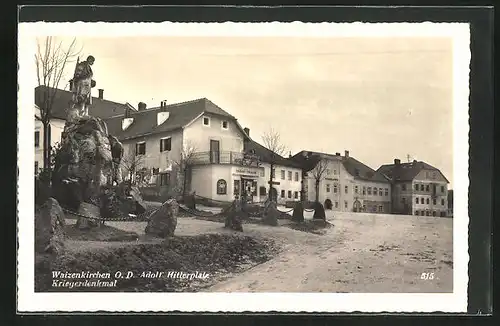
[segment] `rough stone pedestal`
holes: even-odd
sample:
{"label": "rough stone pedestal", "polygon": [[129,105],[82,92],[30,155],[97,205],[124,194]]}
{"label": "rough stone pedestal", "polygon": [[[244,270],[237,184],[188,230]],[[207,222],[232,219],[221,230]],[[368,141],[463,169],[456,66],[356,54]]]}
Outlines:
{"label": "rough stone pedestal", "polygon": [[39,214],[35,220],[35,251],[42,254],[51,253],[60,254],[64,249],[64,237],[65,216],[63,211],[58,202],[53,198],[49,198],[42,206]]}
{"label": "rough stone pedestal", "polygon": [[149,235],[156,236],[163,238],[166,238],[174,235],[174,233],[177,223],[177,217],[179,209],[179,205],[175,199],[169,199],[155,212],[150,216],[148,223],[145,229],[145,233]]}
{"label": "rough stone pedestal", "polygon": [[267,225],[276,226],[278,225],[278,217],[281,213],[278,211],[276,203],[272,201],[269,201],[264,208],[262,222]]}
{"label": "rough stone pedestal", "polygon": [[300,201],[296,203],[295,204],[292,216],[292,220],[299,223],[304,222],[304,209],[303,205],[301,201]]}
{"label": "rough stone pedestal", "polygon": [[244,213],[242,209],[241,200],[237,199],[233,203],[228,209],[224,210],[225,216],[226,214],[225,224],[225,228],[228,228],[237,231],[243,232],[243,229],[241,221]]}
{"label": "rough stone pedestal", "polygon": [[324,207],[323,206],[320,202],[315,202],[313,205],[314,210],[313,219],[317,219],[326,220],[326,216]]}

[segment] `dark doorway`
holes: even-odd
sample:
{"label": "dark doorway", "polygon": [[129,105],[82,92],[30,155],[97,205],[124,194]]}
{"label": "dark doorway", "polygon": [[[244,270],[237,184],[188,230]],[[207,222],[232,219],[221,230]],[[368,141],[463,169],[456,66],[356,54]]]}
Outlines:
{"label": "dark doorway", "polygon": [[216,140],[210,140],[210,163],[220,164],[220,142]]}

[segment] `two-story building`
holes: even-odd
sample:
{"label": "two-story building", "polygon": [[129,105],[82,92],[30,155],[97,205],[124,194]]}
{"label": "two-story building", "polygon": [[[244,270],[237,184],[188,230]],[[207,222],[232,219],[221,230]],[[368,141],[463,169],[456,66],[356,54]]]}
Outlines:
{"label": "two-story building", "polygon": [[[67,115],[67,110],[71,104],[72,97],[72,93],[66,90],[50,88],[46,86],[37,86],[34,91],[35,107],[34,122],[35,128],[34,132],[35,156],[35,175],[43,167],[44,137],[44,130],[41,115],[40,108],[46,107],[51,101],[51,117],[48,129],[50,132],[50,144],[52,147],[61,140],[61,135],[64,129]],[[124,104],[106,100],[103,97],[104,89],[98,89],[99,95],[92,98],[92,104],[89,108],[89,114],[103,119],[119,114],[123,114],[127,109],[136,111],[130,104]]]}
{"label": "two-story building", "polygon": [[[105,119],[109,133],[117,137],[124,145],[124,162],[131,160],[135,162],[134,168],[138,171],[145,171],[148,176],[146,183],[151,187],[143,187],[141,190],[146,197],[151,196],[163,198],[193,191],[198,195],[215,201],[228,202],[233,200],[236,195],[241,193],[241,189],[248,185],[253,193],[256,186],[251,181],[257,179],[260,174],[258,161],[250,159],[244,155],[244,142],[250,139],[235,117],[231,115],[207,99],[203,98],[180,103],[168,104],[163,101],[159,107],[147,108],[145,103],[139,103],[138,111],[134,112],[127,110],[125,114]],[[127,171],[124,176],[127,180]]]}
{"label": "two-story building", "polygon": [[[361,162],[350,156],[349,151],[345,151],[344,157],[339,152],[334,155],[309,151],[302,151],[290,158],[303,166],[304,181],[302,189],[305,201],[315,201],[317,196],[319,201],[327,206],[331,205],[332,209],[338,211],[370,212],[391,213],[391,191],[390,183],[384,176]],[[319,180],[319,186],[315,186]]]}
{"label": "two-story building", "polygon": [[392,208],[394,213],[411,215],[432,216],[447,216],[448,206],[448,184],[449,182],[440,170],[424,162],[415,160],[408,163],[401,163],[400,159],[395,159],[393,164],[382,165],[377,171],[383,175],[391,182],[392,194]]}
{"label": "two-story building", "polygon": [[[260,169],[258,177],[254,182],[254,199],[262,202],[266,200],[269,195],[269,189],[271,189],[271,197],[279,204],[283,205],[287,202],[300,201],[300,196],[302,180],[302,173],[301,166],[294,161],[285,158],[273,152],[269,149],[253,140],[250,140],[245,143],[245,152],[250,155],[256,155],[260,163]],[[246,133],[249,135],[249,129],[245,128]],[[269,187],[270,183],[272,183],[272,187]]]}

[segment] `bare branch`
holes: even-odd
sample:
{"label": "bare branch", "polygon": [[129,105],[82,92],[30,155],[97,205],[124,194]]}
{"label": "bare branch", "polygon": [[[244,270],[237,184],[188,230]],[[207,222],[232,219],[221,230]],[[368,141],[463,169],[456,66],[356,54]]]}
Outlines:
{"label": "bare branch", "polygon": [[263,136],[262,135],[263,144],[265,147],[271,151],[273,156],[275,155],[282,156],[283,156],[286,151],[286,147],[282,144],[281,139],[279,132],[271,128],[269,131],[265,132]]}
{"label": "bare branch", "polygon": [[321,156],[318,162],[314,168],[310,171],[312,175],[316,182],[320,182],[325,176],[325,174],[327,170],[328,164],[328,162],[325,158],[321,158]]}

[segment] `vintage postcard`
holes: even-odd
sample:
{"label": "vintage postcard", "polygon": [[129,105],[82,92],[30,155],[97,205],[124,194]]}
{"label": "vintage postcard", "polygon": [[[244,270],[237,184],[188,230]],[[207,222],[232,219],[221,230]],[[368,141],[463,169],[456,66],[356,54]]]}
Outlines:
{"label": "vintage postcard", "polygon": [[18,267],[18,312],[142,312],[195,311],[214,312],[466,312],[468,279],[468,198],[469,24],[462,23],[202,23],[49,23],[19,23],[19,147]]}

